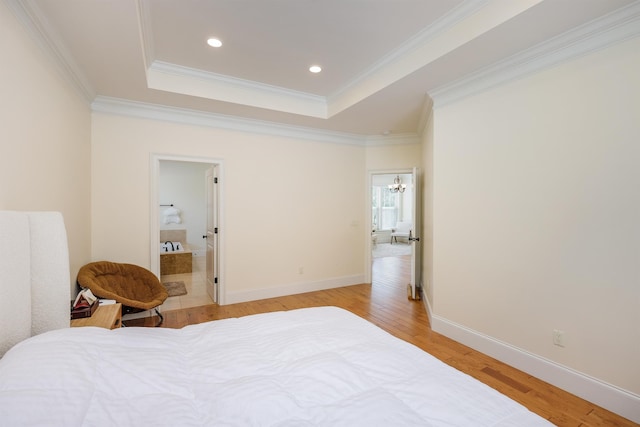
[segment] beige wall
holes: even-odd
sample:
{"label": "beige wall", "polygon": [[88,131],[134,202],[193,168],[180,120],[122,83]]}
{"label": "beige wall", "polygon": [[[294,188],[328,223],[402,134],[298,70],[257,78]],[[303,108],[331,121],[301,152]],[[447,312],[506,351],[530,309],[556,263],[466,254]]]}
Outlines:
{"label": "beige wall", "polygon": [[421,187],[422,189],[422,233],[421,237],[422,245],[422,264],[423,286],[426,299],[429,305],[433,305],[433,202],[433,191],[434,187],[433,174],[434,169],[433,160],[433,139],[434,127],[432,110],[429,119],[423,131],[422,140],[422,164],[423,170]]}
{"label": "beige wall", "polygon": [[[424,170],[423,257],[427,295],[435,316],[639,395],[640,377],[634,375],[640,355],[640,286],[640,194],[637,187],[640,180],[640,121],[640,41],[636,39],[435,110],[425,130],[422,145],[362,147],[314,142],[89,112],[89,108],[17,22],[4,3],[0,3],[0,50],[4,58],[0,73],[0,150],[0,210],[58,210],[64,215],[69,241],[71,276],[88,260],[107,259],[150,266],[150,157],[153,153],[223,159],[223,224],[226,291],[232,294],[306,284],[365,276],[365,248],[367,240],[367,171],[403,169],[418,166]],[[567,335],[566,348],[551,344],[552,329],[563,329]]]}
{"label": "beige wall", "polygon": [[421,167],[421,162],[422,144],[405,144],[389,145],[371,146],[366,148],[366,167],[368,171],[375,170],[381,171],[384,170],[409,170],[413,167]]}
{"label": "beige wall", "polygon": [[150,155],[157,154],[223,159],[222,189],[222,250],[224,257],[224,284],[227,294],[231,294],[326,281],[357,276],[362,280],[364,269],[365,188],[365,148],[357,146],[321,143],[197,126],[93,113],[92,184],[92,252],[94,259],[107,259],[150,267],[149,235],[150,227]]}
{"label": "beige wall", "polygon": [[69,242],[71,277],[74,284],[78,269],[90,259],[90,113],[88,105],[55,69],[52,64],[2,2],[0,2],[0,51],[3,55],[0,70],[0,140],[0,209],[7,210],[61,211],[64,217]]}
{"label": "beige wall", "polygon": [[[637,365],[640,358],[640,166],[640,103],[640,40],[635,39],[444,107],[434,111],[434,203],[433,310],[438,316],[634,393],[640,393],[640,378]],[[552,329],[565,330],[568,344],[564,348],[552,345]]]}

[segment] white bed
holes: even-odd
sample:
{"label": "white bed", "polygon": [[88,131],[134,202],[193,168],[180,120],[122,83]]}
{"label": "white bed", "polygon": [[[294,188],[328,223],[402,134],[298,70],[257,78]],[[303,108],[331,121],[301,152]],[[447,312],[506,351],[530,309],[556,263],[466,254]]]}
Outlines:
{"label": "white bed", "polygon": [[370,323],[344,310],[332,306],[256,315],[189,326],[179,330],[152,328],[125,328],[111,331],[98,328],[75,328],[47,332],[22,342],[9,351],[0,362],[0,419],[3,425],[82,426],[206,426],[210,425],[243,426],[549,426],[546,421],[500,393],[443,363],[416,347],[394,337]]}
{"label": "white bed", "polygon": [[332,426],[547,426],[551,424],[500,393],[441,362],[415,346],[394,337],[370,323],[340,308],[323,307],[264,314],[192,325],[179,330],[154,328],[124,328],[111,331],[99,328],[68,328],[70,291],[67,241],[61,214],[0,212],[0,236],[6,249],[0,248],[0,356],[0,426]]}

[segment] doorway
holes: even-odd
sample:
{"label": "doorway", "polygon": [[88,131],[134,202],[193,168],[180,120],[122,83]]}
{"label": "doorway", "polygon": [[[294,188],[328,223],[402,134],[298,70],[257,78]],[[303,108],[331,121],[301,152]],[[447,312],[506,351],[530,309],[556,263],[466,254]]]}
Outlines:
{"label": "doorway", "polygon": [[399,170],[395,171],[371,172],[370,177],[370,184],[371,262],[371,282],[374,291],[405,289],[411,280],[413,244],[410,239],[415,236],[415,194],[414,175],[411,170]]}
{"label": "doorway", "polygon": [[[222,161],[218,159],[197,158],[166,155],[152,155],[151,180],[151,200],[150,241],[151,271],[159,277],[163,283],[167,283],[182,290],[169,297],[162,306],[162,310],[169,310],[187,308],[222,302],[224,298],[220,244],[221,234],[217,232],[220,227],[222,193],[219,182],[219,177],[222,173]],[[177,231],[184,240],[180,253],[174,253],[186,258],[190,254],[191,267],[186,271],[186,262],[176,266],[171,262],[165,262],[170,255],[163,247],[167,236],[173,237]],[[216,239],[208,238],[208,213],[215,208],[216,227]],[[210,295],[207,291],[207,271],[216,271],[216,295]],[[210,193],[207,182],[207,171],[215,171],[216,189]],[[167,240],[172,243],[172,237]]]}

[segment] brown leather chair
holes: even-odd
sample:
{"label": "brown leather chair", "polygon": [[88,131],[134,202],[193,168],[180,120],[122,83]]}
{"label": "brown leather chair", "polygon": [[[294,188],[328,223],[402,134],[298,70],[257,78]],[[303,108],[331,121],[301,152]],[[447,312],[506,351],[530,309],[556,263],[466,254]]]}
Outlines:
{"label": "brown leather chair", "polygon": [[123,305],[123,314],[154,309],[160,319],[158,326],[163,322],[163,317],[158,308],[168,297],[168,292],[155,275],[150,271],[137,265],[104,261],[97,261],[85,265],[78,271],[77,282],[80,287],[90,289],[95,296],[106,299],[112,299]]}

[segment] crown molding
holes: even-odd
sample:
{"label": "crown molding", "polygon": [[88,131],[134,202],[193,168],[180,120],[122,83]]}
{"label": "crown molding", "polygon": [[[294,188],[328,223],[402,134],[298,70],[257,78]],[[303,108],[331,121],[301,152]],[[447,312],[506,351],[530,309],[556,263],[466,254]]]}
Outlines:
{"label": "crown molding", "polygon": [[377,146],[405,145],[410,144],[421,144],[421,138],[418,134],[411,132],[413,133],[392,134],[386,135],[370,135],[365,137],[366,145],[370,147]]}
{"label": "crown molding", "polygon": [[313,117],[326,119],[328,109],[326,97],[276,86],[183,66],[156,59],[153,41],[153,29],[149,7],[144,0],[136,0],[138,26],[144,59],[147,84],[149,88],[170,92],[245,105]]}
{"label": "crown molding", "polygon": [[422,110],[421,109],[419,120],[417,128],[417,134],[422,137],[426,128],[429,124],[432,118],[433,104],[433,99],[426,94],[425,95],[425,99],[423,103]]}
{"label": "crown molding", "polygon": [[192,68],[157,60],[154,58],[153,39],[150,14],[143,0],[137,0],[138,22],[146,69],[147,84],[150,88],[188,95],[202,97],[256,107],[326,119],[355,104],[360,99],[350,99],[350,92],[364,81],[382,70],[391,66],[398,60],[403,58],[484,7],[490,0],[466,0],[381,60],[333,94],[327,97],[288,89]]}
{"label": "crown molding", "polygon": [[95,97],[95,91],[66,48],[61,38],[49,23],[35,1],[31,0],[4,0],[4,2],[53,64],[55,69],[61,74],[63,78],[71,84],[85,102],[90,103]]}
{"label": "crown molding", "polygon": [[147,70],[147,83],[149,88],[228,102],[313,117],[327,119],[327,97],[316,95],[252,81],[155,60]]}
{"label": "crown molding", "polygon": [[368,69],[342,88],[329,96],[329,116],[335,115],[379,91],[438,60],[468,42],[517,16],[543,0],[523,0],[508,2],[497,0],[466,0],[412,38]]}
{"label": "crown molding", "polygon": [[178,65],[162,61],[154,60],[150,66],[151,70],[169,74],[182,75],[205,81],[219,82],[230,86],[234,86],[244,90],[248,90],[278,95],[285,97],[298,98],[307,101],[319,103],[326,103],[326,97],[276,86],[239,78]]}
{"label": "crown molding", "polygon": [[150,8],[145,0],[136,0],[136,6],[139,34],[141,43],[147,86],[153,89],[216,100],[321,118],[327,119],[327,101],[324,97],[248,80],[178,65],[164,61],[156,60],[153,39],[153,32]]}
{"label": "crown molding", "polygon": [[341,88],[329,95],[328,99],[332,103],[343,96],[351,90],[386,67],[390,66],[400,59],[421,46],[431,41],[440,34],[459,23],[485,6],[489,0],[465,0],[465,1],[447,13],[394,50],[382,58],[367,69],[355,77]]}
{"label": "crown molding", "polygon": [[462,99],[549,68],[570,60],[596,51],[640,35],[640,2],[635,2],[629,5],[521,52],[495,64],[484,68],[466,77],[446,85],[436,88],[428,93],[434,101],[434,108],[442,107]]}
{"label": "crown molding", "polygon": [[418,134],[403,134],[384,136],[368,136],[302,127],[252,119],[193,110],[108,97],[98,96],[91,105],[92,111],[125,116],[177,123],[259,134],[277,136],[328,143],[362,146],[371,146],[421,143]]}
{"label": "crown molding", "polygon": [[155,58],[155,49],[153,41],[153,35],[151,25],[151,13],[149,7],[141,0],[136,0],[136,8],[139,34],[142,48],[143,62],[146,70]]}
{"label": "crown molding", "polygon": [[276,86],[239,78],[178,65],[162,61],[154,60],[150,67],[151,70],[169,74],[181,75],[207,81],[218,82],[226,85],[238,87],[240,89],[273,94],[285,97],[298,98],[302,100],[318,103],[326,103],[326,97]]}

